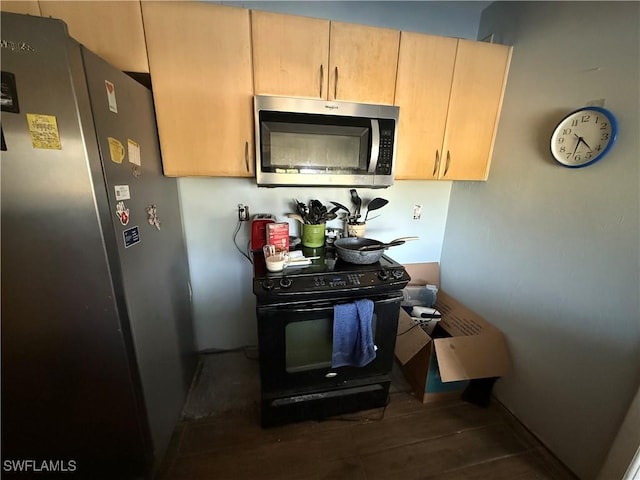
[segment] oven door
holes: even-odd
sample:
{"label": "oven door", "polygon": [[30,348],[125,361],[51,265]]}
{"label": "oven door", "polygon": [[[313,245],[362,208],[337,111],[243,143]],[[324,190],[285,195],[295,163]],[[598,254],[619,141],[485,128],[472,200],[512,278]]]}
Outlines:
{"label": "oven door", "polygon": [[263,393],[268,392],[282,394],[338,387],[348,385],[350,381],[389,374],[392,369],[400,305],[403,297],[399,291],[370,298],[374,303],[372,322],[372,330],[376,353],[375,359],[363,367],[355,367],[349,366],[332,368],[334,306],[339,303],[353,302],[354,298],[325,301],[319,301],[293,305],[258,306],[257,310],[260,362],[261,385]]}

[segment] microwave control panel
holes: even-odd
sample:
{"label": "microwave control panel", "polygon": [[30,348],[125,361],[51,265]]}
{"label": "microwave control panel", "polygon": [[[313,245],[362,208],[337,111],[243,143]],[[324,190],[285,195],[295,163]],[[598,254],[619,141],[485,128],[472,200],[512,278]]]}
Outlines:
{"label": "microwave control panel", "polygon": [[378,162],[376,166],[376,174],[386,175],[390,175],[392,170],[392,164],[394,141],[395,120],[387,119],[379,119],[380,133],[380,141]]}

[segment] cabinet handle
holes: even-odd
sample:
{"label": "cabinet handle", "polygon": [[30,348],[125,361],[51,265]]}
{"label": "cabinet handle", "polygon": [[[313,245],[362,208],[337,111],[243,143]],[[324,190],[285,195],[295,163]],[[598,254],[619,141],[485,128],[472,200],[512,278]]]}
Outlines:
{"label": "cabinet handle", "polygon": [[338,99],[337,98],[337,94],[338,76],[338,68],[336,65],[335,70],[335,74],[334,93],[334,100]]}
{"label": "cabinet handle", "polygon": [[320,86],[319,93],[320,91],[319,97],[322,98],[323,82],[324,71],[323,70],[323,66],[321,63],[320,70]]}
{"label": "cabinet handle", "polygon": [[249,148],[248,141],[246,141],[245,144],[245,163],[247,172],[250,172],[249,159]]}
{"label": "cabinet handle", "polygon": [[446,176],[450,166],[451,160],[450,152],[451,151],[447,150],[446,163],[445,170],[443,176]]}
{"label": "cabinet handle", "polygon": [[432,176],[435,177],[437,172],[438,172],[440,162],[439,151],[437,148],[436,152],[433,171]]}

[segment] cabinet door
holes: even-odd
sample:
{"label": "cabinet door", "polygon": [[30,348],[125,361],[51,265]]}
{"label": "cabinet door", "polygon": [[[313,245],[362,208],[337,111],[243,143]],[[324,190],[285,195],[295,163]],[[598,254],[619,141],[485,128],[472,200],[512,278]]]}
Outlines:
{"label": "cabinet door", "polygon": [[254,10],[251,14],[253,55],[254,88],[256,94],[266,94],[323,98],[327,99],[329,47],[329,21],[327,20],[288,15]]}
{"label": "cabinet door", "polygon": [[508,46],[465,40],[459,40],[453,79],[444,144],[444,156],[441,166],[441,178],[449,180],[487,180],[495,135],[499,118],[512,49]]}
{"label": "cabinet door", "polygon": [[329,90],[328,100],[352,101],[366,103],[393,105],[394,99],[400,32],[396,30],[338,22],[331,22],[330,37],[330,55]]}
{"label": "cabinet door", "polygon": [[444,135],[458,39],[406,32],[401,32],[396,90],[395,105],[400,107],[395,175],[396,179],[433,179],[438,177],[441,160]]}
{"label": "cabinet door", "polygon": [[4,12],[8,12],[22,14],[27,14],[35,16],[41,16],[39,4],[37,0],[2,0],[0,3],[0,10]]}
{"label": "cabinet door", "polygon": [[106,60],[120,70],[124,71],[149,73],[143,26],[139,1],[39,1],[42,16],[61,19],[67,24],[70,35],[89,49]]}
{"label": "cabinet door", "polygon": [[253,176],[252,154],[253,148],[253,96],[249,10],[201,2],[145,2],[142,5],[150,68],[165,175],[172,176],[202,175],[215,176]]}

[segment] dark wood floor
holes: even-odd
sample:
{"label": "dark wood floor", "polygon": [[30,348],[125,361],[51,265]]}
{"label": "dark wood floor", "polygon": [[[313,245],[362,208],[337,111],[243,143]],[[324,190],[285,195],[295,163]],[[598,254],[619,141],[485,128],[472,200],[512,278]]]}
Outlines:
{"label": "dark wood floor", "polygon": [[486,409],[457,399],[424,405],[403,388],[394,388],[387,407],[334,418],[320,422],[304,422],[268,429],[260,429],[257,398],[238,402],[238,408],[212,411],[211,415],[195,419],[185,419],[178,425],[157,476],[158,480],[239,479],[403,479],[469,480],[474,479],[514,480],[535,479],[576,480],[573,476],[556,460],[494,399]]}

